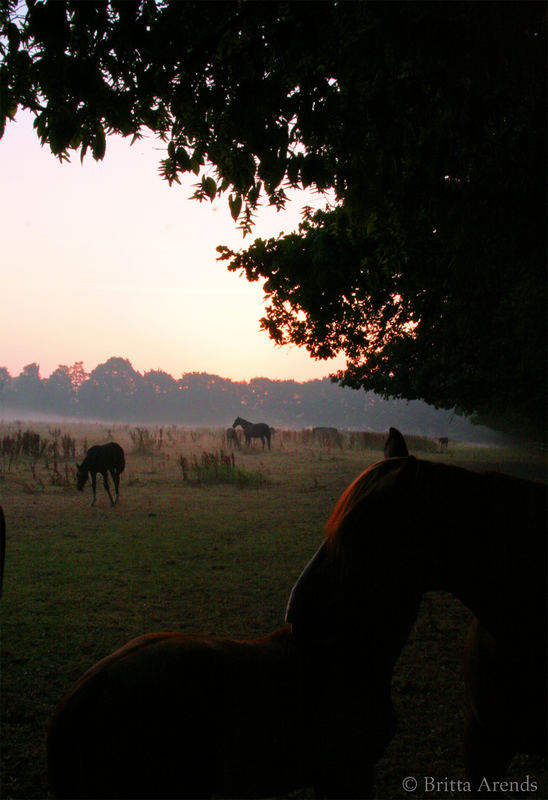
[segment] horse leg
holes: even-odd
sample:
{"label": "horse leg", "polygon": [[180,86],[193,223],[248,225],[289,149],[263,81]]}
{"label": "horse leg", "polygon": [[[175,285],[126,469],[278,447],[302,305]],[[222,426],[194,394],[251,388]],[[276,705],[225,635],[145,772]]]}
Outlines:
{"label": "horse leg", "polygon": [[92,499],[91,506],[94,506],[96,501],[96,474],[95,472],[91,472],[91,477],[92,495]]}
{"label": "horse leg", "polygon": [[103,478],[104,487],[109,497],[112,506],[116,505],[111,495],[108,477],[108,471],[102,472]]}
{"label": "horse leg", "polygon": [[114,503],[116,504],[119,499],[119,492],[120,474],[117,468],[114,468],[111,473],[113,478],[114,485],[115,491],[115,499]]}

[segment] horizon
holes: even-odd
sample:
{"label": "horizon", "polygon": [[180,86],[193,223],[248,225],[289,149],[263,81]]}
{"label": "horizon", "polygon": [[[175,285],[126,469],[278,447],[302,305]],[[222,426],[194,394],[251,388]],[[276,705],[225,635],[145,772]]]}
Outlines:
{"label": "horizon", "polygon": [[5,187],[3,213],[4,308],[0,324],[3,346],[0,360],[13,376],[30,363],[39,363],[41,375],[48,376],[60,365],[82,361],[86,372],[108,359],[110,351],[125,352],[135,369],[141,372],[159,369],[172,375],[201,370],[241,381],[266,373],[271,379],[304,380],[325,377],[344,366],[344,358],[317,362],[302,348],[275,345],[259,327],[259,318],[264,315],[264,295],[260,283],[249,283],[244,276],[229,273],[224,263],[217,261],[216,245],[224,244],[234,249],[246,248],[254,238],[267,238],[297,229],[303,204],[321,208],[327,200],[310,192],[295,192],[282,213],[263,205],[251,236],[244,238],[231,218],[226,195],[212,203],[189,200],[196,179],[193,174],[170,188],[157,172],[167,147],[150,134],[132,145],[120,136],[108,136],[105,160],[96,163],[88,154],[82,164],[76,152],[63,164],[38,142],[29,112],[21,112],[8,124],[0,144],[0,161]]}
{"label": "horizon", "polygon": [[[128,362],[132,369],[143,377],[147,374],[153,372],[158,372],[165,373],[176,381],[181,380],[184,376],[194,374],[206,375],[235,383],[249,383],[255,380],[282,381],[290,381],[300,383],[305,383],[316,380],[331,380],[329,375],[301,379],[295,378],[273,378],[264,374],[260,374],[254,375],[249,378],[239,379],[202,369],[190,370],[183,371],[179,376],[177,376],[160,368],[153,368],[145,370],[137,369],[128,356],[109,356],[103,361],[98,363],[89,370],[83,365],[87,377],[96,369],[114,359],[118,359]],[[38,364],[39,370],[39,378],[47,381],[59,366],[66,366],[70,368],[81,362],[77,361],[72,364],[58,364],[48,375],[44,375],[38,360],[26,362],[17,373],[11,371],[5,363],[0,363],[0,369],[5,368],[7,369],[11,379],[16,379],[22,374],[23,368],[32,364]],[[361,391],[361,389],[357,389],[353,391]],[[351,387],[339,387],[342,388],[353,388]]]}

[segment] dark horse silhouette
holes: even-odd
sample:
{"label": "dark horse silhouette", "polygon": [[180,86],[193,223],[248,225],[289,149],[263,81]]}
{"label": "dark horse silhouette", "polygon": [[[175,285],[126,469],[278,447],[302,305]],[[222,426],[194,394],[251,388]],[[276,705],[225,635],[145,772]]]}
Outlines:
{"label": "dark horse silhouette", "polygon": [[466,646],[465,661],[467,712],[465,731],[465,764],[472,791],[478,791],[484,778],[490,781],[502,779],[515,752],[546,754],[546,662],[547,646],[546,553],[547,486],[498,473],[484,473],[398,456],[395,447],[388,459],[372,465],[345,490],[328,521],[325,540],[293,588],[286,616],[299,643],[318,649],[324,641],[355,642],[358,630],[385,655],[385,669],[389,675],[417,616],[422,594],[432,589],[453,592],[475,615]]}
{"label": "dark horse silhouette", "polygon": [[[372,697],[367,695],[371,659],[344,661],[344,652],[322,648],[321,662],[307,661],[288,627],[261,639],[242,641],[176,633],[156,633],[139,637],[102,660],[84,674],[58,706],[49,727],[47,745],[50,786],[58,798],[208,798],[214,794],[226,797],[273,797],[313,785],[318,797],[367,797],[369,790],[372,766],[393,733],[389,685]],[[313,683],[313,674],[322,675],[316,680],[339,679],[333,688],[345,709],[357,704],[357,711],[347,722],[347,748],[331,749],[322,734],[331,727],[328,719],[318,727],[316,706],[303,691],[303,685]],[[359,784],[349,792],[345,780],[348,762],[359,762]],[[361,692],[347,694],[348,674],[356,673]]]}
{"label": "dark horse silhouette", "polygon": [[235,428],[239,426],[243,429],[246,445],[249,445],[252,438],[260,438],[262,443],[263,451],[265,444],[265,438],[267,442],[269,450],[271,449],[271,428],[265,423],[252,423],[237,416],[231,428]]}
{"label": "dark horse silhouette", "polygon": [[[91,505],[96,503],[96,477],[98,472],[102,475],[105,489],[109,497],[112,507],[118,501],[120,476],[125,467],[125,459],[124,452],[121,446],[113,441],[102,445],[95,445],[89,448],[82,463],[77,466],[77,488],[82,492],[90,473],[93,497]],[[109,471],[113,479],[115,491],[115,499],[113,499],[110,490],[108,476]]]}

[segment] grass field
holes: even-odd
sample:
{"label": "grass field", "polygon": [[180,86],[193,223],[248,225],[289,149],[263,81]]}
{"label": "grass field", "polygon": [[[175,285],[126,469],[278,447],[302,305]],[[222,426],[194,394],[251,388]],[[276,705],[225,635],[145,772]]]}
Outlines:
{"label": "grass field", "polygon": [[[131,638],[148,631],[171,630],[248,637],[267,633],[283,624],[285,605],[293,582],[322,539],[324,522],[341,492],[359,472],[382,456],[383,435],[345,434],[342,447],[320,446],[305,432],[277,431],[271,453],[261,451],[260,444],[237,452],[224,476],[205,463],[222,450],[222,430],[151,429],[98,425],[64,425],[62,430],[28,423],[0,425],[0,443],[5,435],[15,440],[28,428],[40,435],[38,451],[0,455],[0,500],[6,515],[8,541],[4,593],[1,603],[2,662],[1,673],[2,734],[1,739],[1,798],[44,798],[48,796],[44,749],[46,724],[54,706],[81,672]],[[398,664],[394,680],[394,699],[399,718],[398,732],[379,765],[375,796],[384,800],[406,797],[448,798],[458,796],[449,783],[463,778],[461,746],[463,709],[462,650],[470,613],[449,595],[433,594],[426,596],[414,630]],[[448,451],[440,455],[434,442],[409,438],[410,450],[420,456],[480,468],[497,468],[526,477],[545,480],[545,454],[450,444]],[[99,480],[96,505],[92,508],[90,486],[80,495],[74,487],[75,464],[89,445],[114,438],[127,450],[119,506],[112,508]],[[521,756],[513,765],[510,778],[521,781],[527,776],[538,783],[537,792],[509,793],[507,797],[548,797],[544,761]],[[401,787],[405,776],[417,777],[420,788],[410,796]],[[426,775],[442,783],[432,790],[422,781]],[[292,796],[314,797],[310,790]]]}

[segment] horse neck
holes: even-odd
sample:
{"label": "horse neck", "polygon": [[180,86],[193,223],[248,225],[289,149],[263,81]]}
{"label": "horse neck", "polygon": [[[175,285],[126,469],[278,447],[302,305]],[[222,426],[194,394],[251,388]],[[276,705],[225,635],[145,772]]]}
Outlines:
{"label": "horse neck", "polygon": [[546,617],[546,548],[545,521],[546,495],[544,487],[496,473],[475,473],[446,466],[446,475],[439,474],[442,480],[423,483],[428,486],[422,499],[428,509],[427,583],[425,590],[445,589],[458,597],[493,634],[528,637],[538,626],[542,612]]}

